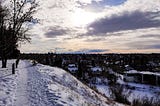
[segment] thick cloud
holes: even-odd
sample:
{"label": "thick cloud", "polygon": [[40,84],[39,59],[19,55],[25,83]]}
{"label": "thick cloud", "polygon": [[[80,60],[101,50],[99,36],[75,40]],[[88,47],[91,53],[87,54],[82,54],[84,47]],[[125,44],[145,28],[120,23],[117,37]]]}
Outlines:
{"label": "thick cloud", "polygon": [[103,41],[107,39],[100,37],[102,38],[93,38],[91,39],[89,38],[84,41],[88,42],[94,42]]}
{"label": "thick cloud", "polygon": [[[159,39],[160,20],[159,16],[160,14],[156,11],[160,11],[160,0],[37,0],[40,4],[39,11],[35,15],[36,18],[40,19],[40,24],[35,24],[30,33],[38,36],[34,37],[32,41],[33,42],[30,46],[26,46],[20,49],[26,51],[33,51],[35,50],[43,52],[48,52],[52,48],[56,48],[61,47],[66,49],[64,50],[58,50],[66,53],[69,49],[73,50],[70,52],[89,53],[96,52],[94,53],[111,52],[115,52],[126,49],[130,52],[130,50],[138,48],[140,52],[141,50],[139,49],[156,48],[160,51],[156,45],[159,45],[160,40]],[[76,25],[78,21],[78,24],[84,21],[90,21],[85,25]],[[89,22],[93,22],[88,27],[87,26]],[[94,18],[97,19],[94,23]],[[39,48],[39,45],[44,48]],[[11,1],[9,0],[2,0],[5,1]],[[93,12],[93,18],[91,15]],[[150,52],[155,52],[151,50]],[[47,39],[52,38],[54,39]]]}
{"label": "thick cloud", "polygon": [[99,34],[103,34],[113,32],[115,32],[127,30],[132,30],[148,28],[156,27],[160,27],[160,19],[157,18],[160,17],[160,12],[144,12],[136,11],[134,12],[130,12],[132,13],[127,12],[122,14],[123,15],[113,15],[110,17],[106,17],[98,20],[92,23],[88,26],[88,34],[95,35]]}
{"label": "thick cloud", "polygon": [[160,34],[150,34],[146,35],[141,35],[140,38],[153,38],[160,39]]}
{"label": "thick cloud", "polygon": [[140,50],[145,49],[143,50],[148,49],[160,49],[160,43],[159,45],[160,40],[158,38],[157,40],[153,40],[139,41],[133,41],[125,44],[131,49],[138,49]]}
{"label": "thick cloud", "polygon": [[158,45],[159,44],[155,45],[152,45],[148,47],[148,49],[152,48],[153,49],[160,49],[160,44]]}
{"label": "thick cloud", "polygon": [[58,27],[49,27],[51,28],[47,29],[46,33],[44,34],[46,38],[54,38],[55,37],[64,35],[68,33],[69,31],[69,30],[64,28]]}
{"label": "thick cloud", "polygon": [[103,0],[98,3],[102,5],[107,5],[114,6],[122,4],[128,0]]}

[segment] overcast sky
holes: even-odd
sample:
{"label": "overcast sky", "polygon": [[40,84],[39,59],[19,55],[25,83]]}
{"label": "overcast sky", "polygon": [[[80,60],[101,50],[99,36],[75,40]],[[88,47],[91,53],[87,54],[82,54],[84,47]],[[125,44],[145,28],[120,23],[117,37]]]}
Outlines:
{"label": "overcast sky", "polygon": [[60,53],[64,52],[83,53],[81,52],[90,53],[112,53],[110,52],[119,53],[131,53],[138,52],[145,53],[160,52],[160,0],[39,0],[40,5],[39,10],[34,16],[40,19],[40,23],[33,26],[31,31],[32,37],[31,44],[26,44],[21,46],[20,49],[23,52],[54,52],[55,50]]}

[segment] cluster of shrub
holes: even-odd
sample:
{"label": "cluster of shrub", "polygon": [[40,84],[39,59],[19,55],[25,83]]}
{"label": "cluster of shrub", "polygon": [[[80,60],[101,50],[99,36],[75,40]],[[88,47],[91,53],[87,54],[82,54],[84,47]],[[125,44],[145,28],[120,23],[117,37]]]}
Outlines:
{"label": "cluster of shrub", "polygon": [[129,97],[132,92],[130,92],[132,91],[128,89],[128,86],[124,85],[117,84],[116,81],[116,76],[112,75],[113,76],[109,77],[110,83],[109,83],[111,95],[112,99],[120,103],[122,103],[133,106],[160,106],[160,92],[156,95],[158,96],[152,97],[150,98],[146,96],[142,98],[136,97],[138,98],[132,100],[134,101],[130,102],[128,99]]}

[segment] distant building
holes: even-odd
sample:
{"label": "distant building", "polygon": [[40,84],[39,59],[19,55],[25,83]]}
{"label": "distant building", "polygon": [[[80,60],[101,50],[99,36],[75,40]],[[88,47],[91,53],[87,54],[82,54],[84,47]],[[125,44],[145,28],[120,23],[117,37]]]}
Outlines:
{"label": "distant building", "polygon": [[78,69],[78,67],[74,64],[69,64],[68,67],[68,71],[74,74],[77,73]]}
{"label": "distant building", "polygon": [[124,80],[129,82],[144,83],[144,84],[159,85],[160,87],[160,73],[156,73],[143,71],[140,72],[135,70],[131,70],[124,73]]}
{"label": "distant building", "polygon": [[92,74],[101,74],[103,70],[102,69],[101,67],[97,66],[96,67],[92,67],[90,71],[91,71]]}

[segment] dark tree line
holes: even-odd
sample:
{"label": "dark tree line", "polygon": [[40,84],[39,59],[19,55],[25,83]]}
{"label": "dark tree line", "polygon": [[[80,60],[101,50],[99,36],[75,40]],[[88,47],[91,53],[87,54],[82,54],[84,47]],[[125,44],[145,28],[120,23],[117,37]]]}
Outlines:
{"label": "dark tree line", "polygon": [[33,14],[37,11],[37,7],[38,5],[36,1],[34,0],[10,0],[10,2],[7,7],[1,5],[3,4],[0,1],[0,58],[2,61],[2,68],[6,68],[7,63],[7,59],[12,58],[16,58],[20,52],[17,48],[18,48],[19,43],[24,42],[28,42],[31,40],[29,34],[27,34],[27,33],[29,29],[29,24],[31,24],[35,19],[33,18]]}

